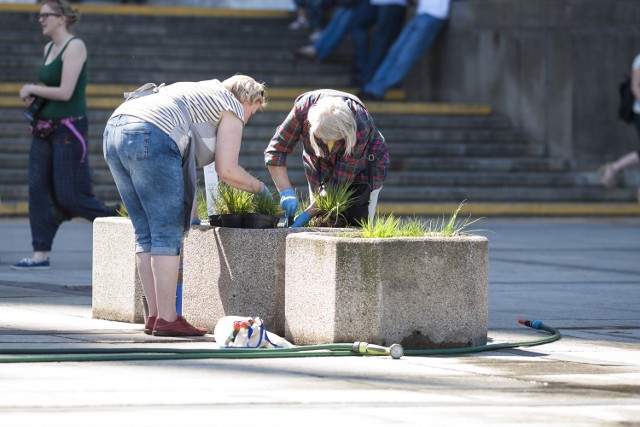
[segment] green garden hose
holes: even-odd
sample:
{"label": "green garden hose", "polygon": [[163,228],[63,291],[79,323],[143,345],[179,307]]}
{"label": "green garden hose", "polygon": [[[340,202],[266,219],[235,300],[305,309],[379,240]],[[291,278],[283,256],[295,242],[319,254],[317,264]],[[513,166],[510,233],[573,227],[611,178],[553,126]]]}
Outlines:
{"label": "green garden hose", "polygon": [[66,362],[71,361],[122,361],[145,360],[217,359],[289,358],[298,357],[324,357],[378,355],[390,356],[396,360],[404,356],[436,356],[462,354],[518,347],[534,346],[552,342],[561,339],[559,331],[538,321],[520,320],[518,322],[532,328],[550,332],[550,336],[527,341],[498,343],[472,347],[422,350],[404,350],[397,344],[387,347],[370,344],[363,342],[297,346],[286,348],[238,348],[196,349],[146,348],[96,348],[64,349],[60,348],[48,349],[0,349],[0,363]]}

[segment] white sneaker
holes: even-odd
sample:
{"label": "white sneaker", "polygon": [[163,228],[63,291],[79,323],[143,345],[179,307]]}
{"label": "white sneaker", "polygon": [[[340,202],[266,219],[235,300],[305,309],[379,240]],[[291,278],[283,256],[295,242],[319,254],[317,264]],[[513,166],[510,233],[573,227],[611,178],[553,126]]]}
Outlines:
{"label": "white sneaker", "polygon": [[291,30],[304,30],[309,28],[309,24],[306,18],[301,16],[300,16],[287,27]]}
{"label": "white sneaker", "polygon": [[322,33],[322,31],[320,30],[316,30],[312,32],[309,37],[309,41],[312,43],[314,43],[321,37]]}
{"label": "white sneaker", "polygon": [[300,48],[295,51],[295,53],[297,57],[309,60],[315,60],[317,59],[316,54],[316,50],[314,46],[313,45],[309,45]]}

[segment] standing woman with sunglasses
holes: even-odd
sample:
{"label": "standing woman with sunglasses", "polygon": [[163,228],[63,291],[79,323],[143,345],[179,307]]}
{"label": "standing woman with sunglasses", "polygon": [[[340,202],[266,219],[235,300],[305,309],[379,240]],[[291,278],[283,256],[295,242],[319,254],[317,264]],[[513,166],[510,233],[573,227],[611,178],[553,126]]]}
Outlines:
{"label": "standing woman with sunglasses", "polygon": [[75,217],[81,217],[91,221],[98,217],[117,215],[115,209],[106,207],[93,193],[87,148],[88,122],[86,115],[87,51],[85,44],[73,34],[72,27],[80,20],[80,13],[65,0],[44,0],[38,18],[43,34],[52,40],[44,47],[44,58],[38,74],[39,84],[27,84],[22,87],[19,94],[33,117],[31,121],[32,140],[29,157],[29,214],[34,252],[32,258],[26,258],[13,265],[13,269],[22,270],[49,269],[49,254],[56,233],[62,222]]}

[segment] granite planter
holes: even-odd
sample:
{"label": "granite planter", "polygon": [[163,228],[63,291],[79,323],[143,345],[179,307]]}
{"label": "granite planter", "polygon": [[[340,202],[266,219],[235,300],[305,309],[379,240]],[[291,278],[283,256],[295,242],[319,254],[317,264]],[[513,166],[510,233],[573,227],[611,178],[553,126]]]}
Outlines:
{"label": "granite planter", "polygon": [[225,316],[259,316],[263,318],[268,330],[282,336],[284,332],[285,278],[286,239],[288,235],[305,231],[301,229],[282,228],[254,229],[211,227],[203,224],[191,228],[184,241],[183,274],[183,312],[189,321],[212,332],[218,320]]}
{"label": "granite planter", "polygon": [[104,217],[95,219],[93,224],[92,297],[92,317],[100,319],[136,323],[144,323],[143,304],[142,300],[143,294],[142,286],[137,272],[135,252],[135,236],[132,223],[128,218],[118,217]]}
{"label": "granite planter", "polygon": [[298,345],[362,341],[383,345],[398,343],[409,349],[449,348],[486,345],[488,323],[488,239],[478,236],[363,239],[343,237],[325,233],[300,233],[287,236],[285,276],[285,338]]}

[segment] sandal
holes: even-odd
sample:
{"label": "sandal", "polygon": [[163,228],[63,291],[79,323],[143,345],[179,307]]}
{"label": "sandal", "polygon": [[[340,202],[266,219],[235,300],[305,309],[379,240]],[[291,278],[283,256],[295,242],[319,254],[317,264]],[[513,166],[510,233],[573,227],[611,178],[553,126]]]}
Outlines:
{"label": "sandal", "polygon": [[612,187],[615,183],[615,179],[616,171],[611,163],[606,163],[598,169],[600,176],[601,183],[606,187]]}

